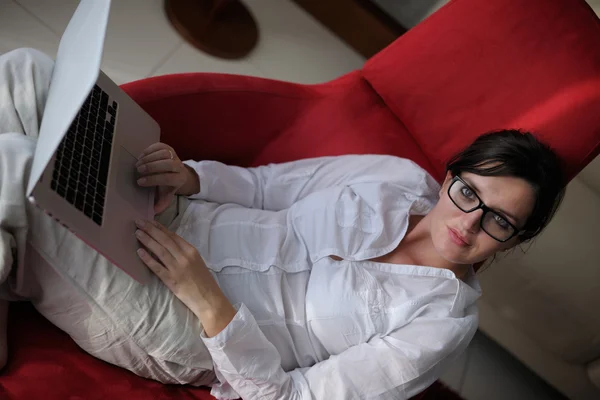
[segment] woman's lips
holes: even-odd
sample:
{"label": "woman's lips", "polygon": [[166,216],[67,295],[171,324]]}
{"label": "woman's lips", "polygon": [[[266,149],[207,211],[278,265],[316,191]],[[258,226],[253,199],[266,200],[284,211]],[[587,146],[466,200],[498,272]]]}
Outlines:
{"label": "woman's lips", "polygon": [[449,234],[450,237],[453,242],[459,246],[464,247],[466,247],[470,245],[458,232],[451,228],[448,228]]}

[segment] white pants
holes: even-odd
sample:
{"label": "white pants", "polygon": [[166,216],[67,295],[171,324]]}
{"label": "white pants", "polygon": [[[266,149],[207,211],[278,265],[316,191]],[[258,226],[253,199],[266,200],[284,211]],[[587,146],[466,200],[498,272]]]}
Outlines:
{"label": "white pants", "polygon": [[[58,327],[69,334],[78,345],[91,355],[127,369],[141,376],[162,382],[210,386],[215,380],[211,356],[200,338],[201,326],[198,320],[155,276],[148,285],[140,285],[52,219],[32,205],[28,205],[29,230],[24,264],[21,271],[10,271],[17,277],[18,284],[13,289],[15,297],[24,298],[32,302],[38,311]],[[0,56],[0,133],[15,132],[37,138],[54,61],[47,56],[32,49],[21,49]],[[188,203],[187,199],[179,198],[157,219],[172,229],[176,229],[182,214]]]}

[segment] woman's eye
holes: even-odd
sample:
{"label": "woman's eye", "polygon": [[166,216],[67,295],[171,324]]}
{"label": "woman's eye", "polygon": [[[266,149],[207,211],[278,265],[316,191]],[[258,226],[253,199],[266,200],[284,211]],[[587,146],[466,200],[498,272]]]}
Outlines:
{"label": "woman's eye", "polygon": [[510,228],[510,226],[507,220],[496,214],[494,216],[495,223],[496,222],[501,228],[506,230]]}
{"label": "woman's eye", "polygon": [[464,186],[461,190],[461,194],[465,197],[470,199],[474,197],[474,192],[470,189],[468,187]]}

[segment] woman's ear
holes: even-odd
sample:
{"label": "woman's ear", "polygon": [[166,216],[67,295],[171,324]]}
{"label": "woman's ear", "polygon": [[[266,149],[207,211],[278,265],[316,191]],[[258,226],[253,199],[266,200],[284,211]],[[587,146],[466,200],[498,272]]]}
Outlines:
{"label": "woman's ear", "polygon": [[447,189],[447,188],[453,178],[452,173],[451,175],[450,171],[447,171],[447,172],[439,192],[439,197],[441,198],[443,193],[448,190]]}
{"label": "woman's ear", "polygon": [[453,176],[451,172],[449,171],[447,171],[444,179],[443,186],[447,186],[451,181],[453,178]]}

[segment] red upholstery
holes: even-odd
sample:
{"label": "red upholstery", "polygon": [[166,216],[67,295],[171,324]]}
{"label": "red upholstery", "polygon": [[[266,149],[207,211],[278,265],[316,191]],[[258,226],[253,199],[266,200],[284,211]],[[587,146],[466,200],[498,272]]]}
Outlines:
{"label": "red upholstery", "polygon": [[535,131],[567,161],[571,178],[597,155],[600,149],[600,22],[584,0],[455,0],[371,59],[363,70],[363,74],[409,131],[437,170],[437,178],[443,173],[443,164],[451,156],[483,132],[496,129],[517,128]]}
{"label": "red upholstery", "polygon": [[[210,74],[187,74],[152,78],[126,85],[124,89],[161,124],[164,141],[173,145],[182,158],[213,159],[240,165],[254,165],[315,156],[351,153],[387,153],[411,158],[440,178],[446,158],[477,135],[490,129],[513,127],[536,130],[558,150],[568,163],[572,175],[584,167],[600,150],[600,37],[598,21],[582,0],[455,0],[372,59],[363,71],[355,72],[327,84],[308,86],[246,77]],[[164,386],[138,377],[84,354],[62,333],[41,318],[30,306],[12,305],[9,320],[9,365],[0,378],[0,398],[57,400],[62,399],[208,399],[207,390]]]}
{"label": "red upholstery", "polygon": [[215,159],[238,165],[253,165],[294,160],[299,158],[354,153],[389,153],[414,159],[426,168],[433,170],[410,135],[357,71],[326,84],[318,85],[305,85],[232,75],[196,74],[181,74],[148,79],[128,84],[125,88],[159,123],[162,128],[161,139],[177,148],[182,158]]}

